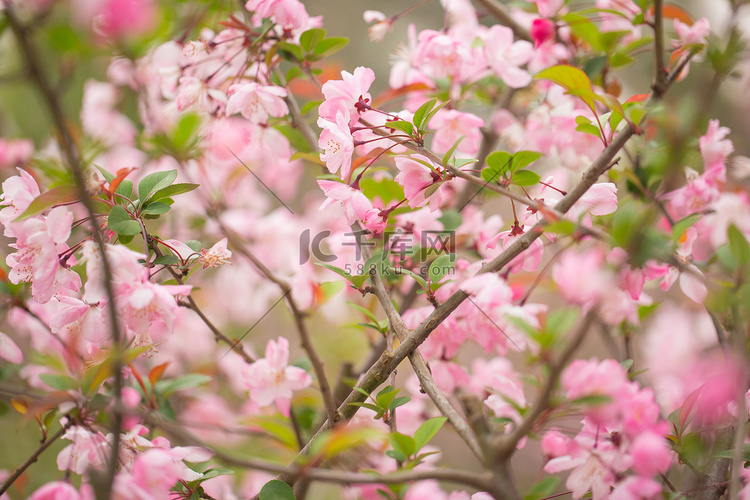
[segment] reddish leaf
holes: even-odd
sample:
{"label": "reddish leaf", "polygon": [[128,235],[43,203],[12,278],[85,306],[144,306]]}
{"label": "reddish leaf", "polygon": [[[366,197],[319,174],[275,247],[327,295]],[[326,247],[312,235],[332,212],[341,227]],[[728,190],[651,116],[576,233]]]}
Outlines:
{"label": "reddish leaf", "polygon": [[[663,5],[662,12],[663,17],[667,19],[677,19],[681,22],[691,26],[695,23],[692,18],[685,10],[673,4],[669,4],[667,5]],[[654,8],[655,7],[651,6],[648,11],[648,15],[652,20],[654,16]]]}
{"label": "reddish leaf", "polygon": [[153,368],[149,373],[148,378],[153,387],[161,377],[169,364],[169,362],[166,362]]}
{"label": "reddish leaf", "polygon": [[644,102],[649,96],[649,94],[635,94],[629,98],[625,101],[626,103],[635,102]]}
{"label": "reddish leaf", "polygon": [[684,431],[689,419],[691,412],[699,397],[703,387],[701,386],[687,396],[680,409],[679,418],[680,428],[680,432]]}
{"label": "reddish leaf", "polygon": [[128,167],[119,169],[116,176],[110,183],[109,188],[104,188],[110,198],[112,197],[120,184],[132,171],[136,170],[136,167]]}

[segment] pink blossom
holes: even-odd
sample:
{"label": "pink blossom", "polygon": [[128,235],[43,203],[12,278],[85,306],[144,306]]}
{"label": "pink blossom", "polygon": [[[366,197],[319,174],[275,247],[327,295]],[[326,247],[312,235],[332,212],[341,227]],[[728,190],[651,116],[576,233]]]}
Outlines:
{"label": "pink blossom", "polygon": [[310,20],[309,16],[303,4],[297,0],[248,0],[244,7],[249,11],[254,12],[262,18],[271,18],[284,29],[299,29],[307,27]]}
{"label": "pink blossom", "polygon": [[471,76],[472,64],[474,60],[474,54],[468,43],[452,35],[433,30],[427,29],[418,34],[418,44],[415,49],[413,59],[421,70],[434,79],[449,78],[464,81]]}
{"label": "pink blossom", "polygon": [[320,155],[321,161],[325,162],[329,172],[334,173],[341,170],[340,174],[342,179],[347,179],[351,171],[352,165],[352,156],[354,152],[354,141],[349,128],[349,120],[343,113],[338,112],[336,116],[336,122],[331,122],[322,118],[318,120],[318,125],[323,129],[319,139],[319,145],[323,151]]}
{"label": "pink blossom", "polygon": [[42,486],[29,496],[27,500],[83,500],[83,497],[74,486],[67,482],[61,481],[53,481]]}
{"label": "pink blossom", "polygon": [[514,41],[513,31],[505,26],[493,25],[484,37],[485,56],[489,66],[495,73],[499,77],[511,88],[521,88],[527,86],[532,80],[531,76],[527,71],[520,69],[521,65],[528,63],[534,55],[534,49],[531,43],[524,40]]}
{"label": "pink blossom", "polygon": [[203,79],[191,76],[183,76],[179,80],[178,94],[176,100],[177,109],[180,111],[192,110],[203,113],[209,114],[213,114],[225,108],[227,101],[227,96],[223,91],[212,87],[207,83]]}
{"label": "pink blossom", "polygon": [[566,251],[554,266],[552,272],[552,276],[563,298],[571,303],[580,305],[587,309],[592,308],[611,287],[613,276],[603,268],[605,259],[604,253],[598,247],[582,252]]}
{"label": "pink blossom", "polygon": [[607,215],[613,213],[617,208],[618,201],[617,194],[617,188],[614,183],[608,182],[604,183],[599,183],[592,185],[571,208],[569,212],[572,218],[576,219],[582,214],[587,212],[593,215],[598,216]]}
{"label": "pink blossom", "polygon": [[51,210],[46,218],[39,218],[27,219],[13,230],[17,239],[16,243],[11,245],[17,251],[7,256],[6,261],[11,268],[8,278],[11,283],[29,282],[32,286],[32,294],[35,300],[41,303],[47,302],[62,288],[67,286],[77,289],[76,280],[66,275],[68,270],[61,268],[58,252],[67,249],[65,242],[70,234],[74,214],[65,207],[58,207]]}
{"label": "pink blossom", "polygon": [[[410,157],[399,156],[394,160],[399,173],[394,180],[404,187],[404,192],[410,207],[415,208],[420,207],[428,203],[431,211],[437,210],[441,206],[443,193],[442,194],[443,184],[439,182],[441,181],[442,177],[429,159],[421,155],[414,155]],[[428,189],[437,183],[437,189],[428,194]],[[416,160],[422,161],[432,166],[431,168]]]}
{"label": "pink blossom", "polygon": [[323,180],[317,180],[318,184],[324,192],[328,199],[321,205],[320,210],[324,209],[338,201],[348,224],[352,224],[357,219],[361,220],[364,224],[366,228],[376,233],[381,233],[386,226],[388,217],[387,211],[374,208],[371,202],[361,191],[346,184],[333,181]]}
{"label": "pink blossom", "polygon": [[537,48],[543,43],[548,40],[552,40],[555,34],[555,24],[548,19],[538,18],[533,21],[530,31],[530,35],[534,41],[534,46]]}
{"label": "pink blossom", "polygon": [[677,41],[673,41],[673,45],[676,47],[695,44],[702,45],[706,44],[706,38],[710,33],[710,26],[709,21],[705,18],[700,19],[691,25],[685,24],[675,17],[674,22],[674,28],[679,40]]}
{"label": "pink blossom", "polygon": [[80,426],[71,426],[62,437],[73,442],[58,452],[57,461],[57,466],[60,471],[70,470],[79,475],[83,474],[91,467],[100,467],[104,465],[109,455],[109,446],[107,442],[107,438],[100,432],[94,433]]}
{"label": "pink blossom", "polygon": [[24,163],[30,159],[34,151],[34,143],[29,139],[19,139],[13,140],[0,138],[0,169],[3,168],[12,167]]}
{"label": "pink blossom", "polygon": [[542,438],[541,443],[541,447],[543,452],[547,457],[552,458],[568,455],[570,451],[571,439],[557,430],[553,429],[546,432]]}
{"label": "pink blossom", "polygon": [[686,173],[687,181],[686,185],[665,195],[665,198],[669,200],[669,207],[674,216],[678,219],[683,218],[692,214],[702,212],[712,206],[719,198],[721,194],[714,180],[705,173],[701,175],[689,168],[686,168]]}
{"label": "pink blossom", "polygon": [[288,94],[285,88],[274,86],[264,86],[253,82],[235,84],[229,87],[226,109],[227,116],[239,112],[245,118],[253,122],[262,124],[267,122],[270,116],[275,117],[281,117],[287,115],[289,111],[284,98]]}
{"label": "pink blossom", "polygon": [[223,238],[212,246],[209,250],[201,249],[201,253],[199,260],[203,265],[204,269],[209,267],[216,268],[228,263],[233,253],[227,249],[227,245],[228,241],[227,238]]}
{"label": "pink blossom", "polygon": [[13,226],[21,223],[13,223],[16,218],[26,211],[33,200],[40,195],[39,187],[35,180],[29,173],[24,170],[19,168],[20,175],[10,177],[2,183],[2,192],[0,195],[0,205],[5,205],[0,212],[0,222],[5,228],[4,235],[8,237],[15,237]]}
{"label": "pink blossom", "polygon": [[455,110],[441,109],[430,121],[429,126],[436,130],[432,144],[433,149],[439,153],[445,153],[463,136],[463,140],[457,146],[456,151],[464,153],[471,157],[477,154],[482,139],[480,128],[484,126],[484,121],[476,115]]}
{"label": "pink blossom", "polygon": [[376,42],[382,41],[387,33],[392,29],[393,24],[393,20],[385,16],[382,12],[371,10],[366,10],[363,14],[364,21],[367,23],[374,23],[368,29],[368,37],[371,41]]}
{"label": "pink blossom", "polygon": [[[512,273],[517,273],[522,270],[532,272],[536,270],[541,263],[543,257],[544,245],[540,239],[536,239],[531,244],[531,246],[516,257],[508,264],[508,270]],[[494,249],[502,251],[514,242],[516,238],[530,228],[525,225],[518,225],[510,230],[501,232],[486,242],[486,249]],[[500,243],[500,247],[498,249],[498,243]]]}
{"label": "pink blossom", "polygon": [[725,174],[725,159],[735,150],[732,141],[726,138],[730,131],[728,127],[720,127],[718,120],[710,120],[707,132],[699,140],[700,151],[704,162],[706,174],[712,173],[710,177],[722,182],[726,181]]}
{"label": "pink blossom", "polygon": [[23,354],[19,347],[15,343],[7,334],[0,332],[0,358],[15,364],[19,364],[23,362]]}
{"label": "pink blossom", "polygon": [[356,67],[353,73],[341,72],[342,80],[330,80],[324,83],[321,90],[325,98],[319,109],[320,117],[332,122],[338,122],[338,111],[342,109],[348,111],[349,124],[354,125],[358,119],[358,110],[355,106],[361,99],[367,102],[371,99],[369,89],[375,79],[375,75],[372,69],[365,67]]}
{"label": "pink blossom", "polygon": [[609,500],[650,500],[658,498],[662,498],[662,485],[649,477],[637,476],[629,476],[615,486],[615,488],[609,496]]}
{"label": "pink blossom", "polygon": [[106,37],[111,38],[124,38],[147,33],[155,26],[157,19],[157,11],[155,3],[151,0],[105,0],[98,14],[94,19],[95,30]]}
{"label": "pink blossom", "polygon": [[695,265],[690,262],[692,251],[692,247],[698,236],[697,231],[694,227],[689,227],[680,237],[678,241],[679,244],[676,252],[676,256],[683,266],[682,272],[676,267],[670,266],[667,274],[661,282],[661,288],[665,291],[670,289],[675,280],[679,277],[680,287],[684,294],[696,303],[703,303],[707,297],[708,291],[703,273]]}
{"label": "pink blossom", "polygon": [[301,368],[291,366],[287,366],[289,354],[289,344],[286,338],[280,336],[277,341],[269,340],[266,349],[264,358],[258,360],[252,364],[244,367],[243,372],[243,380],[250,393],[251,400],[260,407],[265,407],[274,404],[284,416],[289,416],[291,399],[294,391],[304,389],[312,384],[312,377]]}
{"label": "pink blossom", "polygon": [[540,16],[547,18],[552,16],[560,10],[564,3],[564,0],[529,0],[533,3],[537,5],[536,6]]}
{"label": "pink blossom", "polygon": [[674,452],[669,447],[667,443],[666,438],[653,432],[643,432],[636,436],[631,446],[631,452],[633,460],[633,471],[640,475],[649,477],[659,473],[663,473],[667,471],[672,464]]}

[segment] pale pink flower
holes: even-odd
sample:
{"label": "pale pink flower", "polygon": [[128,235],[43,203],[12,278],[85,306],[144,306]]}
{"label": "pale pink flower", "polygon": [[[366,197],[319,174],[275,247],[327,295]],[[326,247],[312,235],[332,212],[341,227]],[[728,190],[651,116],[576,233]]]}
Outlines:
{"label": "pale pink flower", "polygon": [[369,89],[375,79],[374,71],[366,67],[356,67],[353,73],[341,72],[342,80],[330,80],[324,83],[321,90],[325,98],[319,109],[320,117],[332,122],[338,122],[338,113],[342,108],[348,111],[349,124],[353,125],[357,122],[359,114],[356,105],[361,99],[369,103],[371,99]]}
{"label": "pale pink flower", "polygon": [[14,234],[17,238],[17,242],[11,245],[17,251],[7,256],[6,262],[11,269],[7,277],[11,283],[30,282],[32,287],[32,295],[37,302],[44,303],[48,302],[59,290],[67,285],[77,289],[76,280],[66,275],[66,269],[61,268],[58,252],[67,249],[65,242],[70,235],[73,213],[65,207],[58,207],[51,210],[46,218],[36,218],[28,219],[14,228]]}
{"label": "pale pink flower", "polygon": [[17,139],[13,140],[0,138],[0,168],[14,167],[26,162],[30,159],[34,151],[34,143],[29,139]]}
{"label": "pale pink flower", "polygon": [[203,265],[204,269],[209,267],[216,268],[228,263],[233,253],[227,249],[227,245],[228,241],[227,238],[223,238],[223,239],[214,244],[209,250],[201,249],[201,253],[199,260]]}
{"label": "pale pink flower", "polygon": [[231,115],[239,112],[245,118],[255,123],[265,124],[270,117],[282,117],[289,113],[287,104],[284,99],[287,95],[286,89],[276,86],[264,86],[254,82],[233,84],[229,87],[226,108],[226,114]]}
{"label": "pale pink flower", "polygon": [[368,37],[371,41],[376,42],[382,41],[387,33],[392,29],[393,21],[385,16],[382,12],[371,10],[366,10],[363,14],[364,21],[367,23],[374,23],[368,29]]}
{"label": "pale pink flower", "polygon": [[604,253],[598,247],[582,252],[565,251],[554,266],[552,272],[552,277],[557,286],[559,291],[563,298],[571,303],[581,305],[587,310],[593,307],[611,288],[613,277],[604,267],[605,261]]}
{"label": "pale pink flower", "polygon": [[342,179],[347,179],[351,171],[352,163],[352,156],[354,152],[354,140],[350,131],[348,118],[341,112],[337,113],[335,122],[322,119],[318,119],[318,125],[323,129],[319,139],[319,146],[323,151],[320,155],[321,161],[325,162],[329,172],[334,173],[341,170],[340,175]]}
{"label": "pale pink flower", "polygon": [[677,267],[670,266],[667,274],[661,282],[661,288],[666,291],[670,289],[675,280],[679,277],[680,287],[684,294],[696,303],[703,303],[707,297],[708,291],[703,273],[695,265],[691,263],[692,248],[698,236],[697,230],[693,227],[689,227],[680,237],[678,241],[679,244],[676,252],[676,256],[683,266],[684,271],[680,271]]}
{"label": "pale pink flower", "polygon": [[484,126],[484,121],[476,115],[455,110],[441,109],[430,121],[429,126],[436,130],[433,138],[432,147],[437,153],[445,153],[463,136],[463,140],[457,146],[456,151],[464,153],[471,157],[477,154],[482,139],[480,128]]}
{"label": "pale pink flower", "polygon": [[246,386],[249,390],[251,400],[260,407],[265,407],[274,404],[284,416],[289,416],[291,400],[294,391],[304,389],[312,384],[312,377],[301,368],[288,366],[289,350],[289,344],[287,338],[279,337],[277,341],[269,340],[266,349],[264,358],[244,367],[242,375]]}
{"label": "pale pink flower", "polygon": [[50,330],[54,333],[62,332],[68,337],[75,337],[79,335],[91,343],[100,344],[110,338],[110,331],[108,315],[99,305],[90,305],[74,297],[58,296],[60,306],[57,311],[49,320]]}
{"label": "pale pink flower", "polygon": [[649,477],[659,473],[667,472],[673,461],[674,452],[670,449],[664,436],[650,431],[640,433],[635,437],[631,445],[630,450],[633,460],[633,469],[635,473],[644,476]]}
{"label": "pale pink flower", "polygon": [[299,29],[307,27],[310,18],[303,4],[297,0],[249,0],[245,5],[246,9],[258,15],[262,18],[271,18],[284,29]]}
{"label": "pale pink flower", "polygon": [[[395,158],[395,163],[400,173],[394,178],[396,182],[403,186],[405,195],[411,208],[417,208],[429,203],[430,210],[435,211],[441,206],[443,194],[442,191],[443,188],[442,177],[429,159],[421,155],[414,155],[410,157],[399,156]],[[419,159],[433,166],[432,169],[414,159]],[[437,187],[433,190],[432,186],[437,184]]]}
{"label": "pale pink flower", "polygon": [[57,466],[60,471],[70,470],[77,474],[82,475],[91,467],[99,468],[105,464],[109,455],[109,446],[106,437],[100,432],[94,433],[83,427],[77,426],[71,426],[62,437],[73,442],[58,452],[57,461]]}
{"label": "pale pink flower", "polygon": [[115,109],[119,96],[119,91],[112,83],[88,80],[84,87],[84,93],[80,115],[83,129],[88,135],[97,139],[107,146],[113,146],[121,144],[133,145],[137,131],[132,122],[124,115]]}
{"label": "pale pink flower", "polygon": [[546,18],[551,16],[558,12],[565,2],[562,0],[529,0],[536,5],[539,15]]}
{"label": "pale pink flower", "polygon": [[514,41],[514,35],[510,28],[499,25],[493,25],[484,37],[484,44],[485,56],[489,66],[510,88],[521,88],[527,86],[533,77],[526,71],[519,68],[529,62],[534,56],[534,48],[530,42],[524,40]]}
{"label": "pale pink flower", "polygon": [[[544,246],[541,240],[537,238],[531,244],[529,248],[525,250],[508,264],[507,269],[512,273],[517,273],[522,270],[530,272],[534,272],[541,263],[543,256]],[[519,225],[510,230],[501,232],[489,240],[485,245],[487,249],[494,249],[498,254],[515,241],[515,239],[530,228],[525,225]]]}
{"label": "pale pink flower", "polygon": [[548,38],[537,46],[534,51],[531,59],[528,63],[528,71],[532,74],[570,59],[571,55],[567,48],[562,44],[556,42],[554,38]]}
{"label": "pale pink flower", "polygon": [[94,19],[94,26],[97,33],[109,38],[123,38],[135,36],[147,33],[156,25],[158,12],[154,0],[104,0],[99,11]]}
{"label": "pale pink flower", "polygon": [[649,500],[662,498],[662,485],[649,477],[637,476],[629,476],[615,486],[612,492],[609,496],[609,500]]}
{"label": "pale pink flower", "polygon": [[730,131],[728,127],[720,127],[718,120],[710,120],[707,132],[699,140],[700,151],[704,162],[704,173],[711,174],[710,178],[722,182],[726,181],[725,170],[725,159],[735,150],[732,141],[726,138]]}
{"label": "pale pink flower", "polygon": [[10,177],[2,183],[2,192],[0,195],[0,205],[5,205],[0,212],[0,222],[5,228],[4,235],[8,237],[14,237],[13,227],[22,223],[13,223],[13,221],[25,211],[34,199],[40,195],[40,189],[34,178],[25,170],[18,168],[20,175]]}
{"label": "pale pink flower", "polygon": [[15,343],[7,334],[0,332],[0,358],[15,364],[19,364],[23,362],[23,354],[19,347]]}
{"label": "pale pink flower", "polygon": [[61,481],[53,481],[42,486],[29,496],[27,500],[82,500],[84,498],[74,486],[67,482]]}
{"label": "pale pink flower", "polygon": [[546,432],[542,438],[540,445],[546,457],[553,458],[570,454],[571,440],[569,437],[554,429]]}
{"label": "pale pink flower", "polygon": [[614,183],[608,182],[603,183],[599,183],[592,185],[571,208],[569,214],[573,219],[577,219],[581,214],[586,213],[597,216],[607,215],[613,213],[617,208],[618,201],[617,194],[617,188]]}
{"label": "pale pink flower", "polygon": [[676,190],[666,194],[664,197],[670,201],[668,205],[674,216],[678,219],[685,217],[692,214],[702,212],[712,207],[715,202],[720,198],[721,194],[714,180],[705,173],[700,175],[695,171],[689,168],[685,168],[686,172],[687,181],[686,185]]}
{"label": "pale pink flower", "polygon": [[675,18],[674,20],[674,28],[679,40],[677,41],[673,41],[673,45],[676,47],[695,44],[702,45],[706,44],[706,38],[710,33],[710,26],[709,21],[705,18],[700,19],[691,25],[686,24]]}
{"label": "pale pink flower", "polygon": [[209,114],[213,114],[221,110],[226,106],[227,100],[226,94],[221,90],[211,87],[202,79],[191,76],[184,76],[179,79],[178,96],[177,94],[176,103],[178,111],[192,110],[203,113]]}
{"label": "pale pink flower", "polygon": [[450,78],[463,81],[469,77],[474,59],[474,53],[468,43],[448,33],[439,32],[434,30],[426,29],[418,34],[418,44],[415,49],[413,60],[423,72],[435,79]]}

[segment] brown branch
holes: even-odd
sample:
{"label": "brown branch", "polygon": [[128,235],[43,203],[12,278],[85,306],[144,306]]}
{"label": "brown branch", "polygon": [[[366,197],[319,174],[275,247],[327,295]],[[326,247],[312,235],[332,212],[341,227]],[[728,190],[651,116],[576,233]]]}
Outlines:
{"label": "brown branch", "polygon": [[4,483],[0,487],[0,495],[3,495],[8,489],[32,464],[36,462],[41,454],[67,431],[67,429],[73,425],[73,420],[70,420],[56,433],[45,441],[42,444],[27,460],[10,474]]}
{"label": "brown branch", "polygon": [[529,32],[514,20],[507,11],[506,7],[497,0],[476,0],[481,5],[502,24],[510,28],[518,39],[533,42]]}
{"label": "brown branch", "polygon": [[[192,295],[188,295],[185,302],[179,304],[194,311],[211,331],[214,335],[217,342],[221,341],[228,345],[232,350],[243,358],[247,363],[251,364],[255,362],[255,358],[248,353],[239,341],[235,341],[228,337],[215,326],[200,308],[194,300]],[[164,256],[156,243],[147,233],[146,235],[150,247],[158,258]],[[183,277],[170,266],[167,266],[167,270],[179,285],[184,285]]]}
{"label": "brown branch", "polygon": [[654,33],[655,72],[654,82],[652,88],[654,95],[661,96],[666,91],[667,85],[667,70],[665,66],[664,51],[664,37],[663,14],[663,0],[654,0],[654,22],[652,26]]}
{"label": "brown branch", "polygon": [[326,374],[324,364],[312,342],[304,320],[305,313],[300,310],[292,295],[292,291],[288,283],[274,274],[270,269],[245,248],[239,238],[220,223],[220,228],[236,250],[255,266],[268,280],[276,284],[284,294],[287,302],[292,313],[302,346],[309,357],[317,378],[329,422],[337,423],[341,418],[333,398],[331,387]]}
{"label": "brown branch", "polygon": [[[416,349],[409,353],[409,359],[423,389],[430,397],[441,412],[455,428],[460,437],[464,440],[475,455],[483,462],[484,458],[479,442],[468,424],[456,411],[442,392],[438,387],[425,360],[419,350]],[[377,270],[370,277],[374,287],[374,292],[387,316],[391,327],[400,341],[404,341],[409,336],[409,331],[399,313],[395,308],[386,289],[381,276]],[[361,242],[363,231],[357,221],[352,227],[364,260],[368,261],[372,256],[369,247]]]}
{"label": "brown branch", "polygon": [[[5,6],[5,15],[17,41],[29,74],[42,95],[58,131],[57,138],[74,178],[79,198],[91,220],[95,221],[95,212],[91,198],[87,191],[87,186],[77,149],[66,121],[58,96],[46,77],[41,65],[42,60],[31,42],[28,29],[17,18],[14,9],[9,5]],[[113,436],[112,449],[105,478],[105,491],[110,494],[116,472],[120,443],[120,431],[122,426],[121,401],[122,379],[122,354],[121,349],[122,335],[117,317],[114,290],[112,284],[112,270],[106,251],[106,245],[94,222],[92,227],[93,238],[102,259],[103,280],[108,301],[107,307],[110,321],[113,346],[111,354],[112,358],[114,409],[112,428]]]}
{"label": "brown branch", "polygon": [[509,436],[501,438],[498,442],[495,450],[501,460],[509,457],[514,451],[519,441],[531,431],[538,419],[548,408],[552,394],[560,376],[575,352],[582,343],[595,317],[595,312],[591,311],[586,316],[563,353],[555,363],[551,364],[549,374],[539,399],[525,415],[523,420],[513,431]]}

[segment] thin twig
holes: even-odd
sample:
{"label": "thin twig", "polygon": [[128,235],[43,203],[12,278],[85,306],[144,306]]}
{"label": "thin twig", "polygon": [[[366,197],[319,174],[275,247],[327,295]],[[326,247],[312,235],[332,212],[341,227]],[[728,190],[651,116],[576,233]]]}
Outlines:
{"label": "thin twig", "polygon": [[336,424],[341,418],[334,400],[332,391],[325,370],[324,364],[312,342],[304,320],[304,314],[299,308],[293,297],[291,288],[287,282],[278,277],[250,252],[246,248],[236,235],[220,224],[221,230],[236,250],[248,260],[270,281],[277,285],[286,296],[286,300],[292,313],[302,346],[309,358],[317,377],[328,420]]}
{"label": "thin twig", "polygon": [[67,431],[67,429],[73,425],[73,420],[69,420],[59,431],[42,443],[42,444],[30,457],[11,474],[7,478],[0,488],[0,495],[3,495],[14,482],[34,463],[35,463],[41,454]]}
{"label": "thin twig", "polygon": [[528,30],[519,25],[510,15],[507,11],[506,7],[497,0],[477,0],[477,2],[487,9],[498,21],[511,29],[517,38],[523,40],[531,42],[533,41]]}
{"label": "thin twig", "polygon": [[557,361],[551,364],[549,374],[538,400],[524,416],[523,420],[513,431],[510,435],[499,440],[497,447],[497,452],[501,459],[511,455],[515,449],[518,442],[532,430],[540,415],[548,409],[552,394],[560,376],[575,352],[582,343],[595,317],[595,313],[591,310],[586,316],[563,353]]}
{"label": "thin twig", "polygon": [[[484,457],[479,442],[468,424],[456,411],[442,392],[438,387],[425,360],[419,350],[415,349],[409,355],[409,359],[419,380],[421,387],[430,397],[441,412],[448,420],[476,456],[483,461]],[[376,269],[371,275],[371,281],[374,286],[374,292],[385,312],[391,328],[402,343],[409,335],[409,331],[399,313],[395,308],[388,292],[379,273]],[[351,228],[357,237],[357,243],[366,262],[372,257],[369,247],[361,242],[363,232],[357,221]]]}
{"label": "thin twig", "polygon": [[[194,311],[211,331],[214,335],[217,342],[221,341],[228,345],[232,350],[243,358],[249,364],[255,363],[256,359],[247,352],[239,341],[235,341],[230,338],[214,325],[197,304],[191,295],[187,295],[186,302],[180,304]],[[163,254],[154,240],[147,233],[146,236],[150,246],[157,258],[162,257]],[[181,275],[174,270],[171,266],[167,266],[168,271],[179,285],[184,285],[184,281]]]}
{"label": "thin twig", "polygon": [[[46,77],[41,65],[41,59],[32,44],[26,27],[22,25],[11,6],[6,4],[5,16],[16,39],[31,78],[39,89],[51,115],[58,132],[57,136],[59,145],[63,151],[74,178],[78,193],[78,197],[87,212],[87,216],[94,220],[96,215],[91,198],[87,191],[86,182],[76,146],[64,115],[58,96]],[[122,336],[117,315],[114,290],[112,284],[112,270],[106,251],[106,246],[101,234],[93,225],[93,237],[101,258],[104,285],[108,301],[107,307],[109,316],[113,348],[111,352],[113,380],[114,412],[112,419],[113,442],[108,467],[106,472],[104,488],[108,496],[111,491],[117,467],[120,443],[120,432],[122,425],[121,402],[122,380],[122,355],[121,348]]]}

